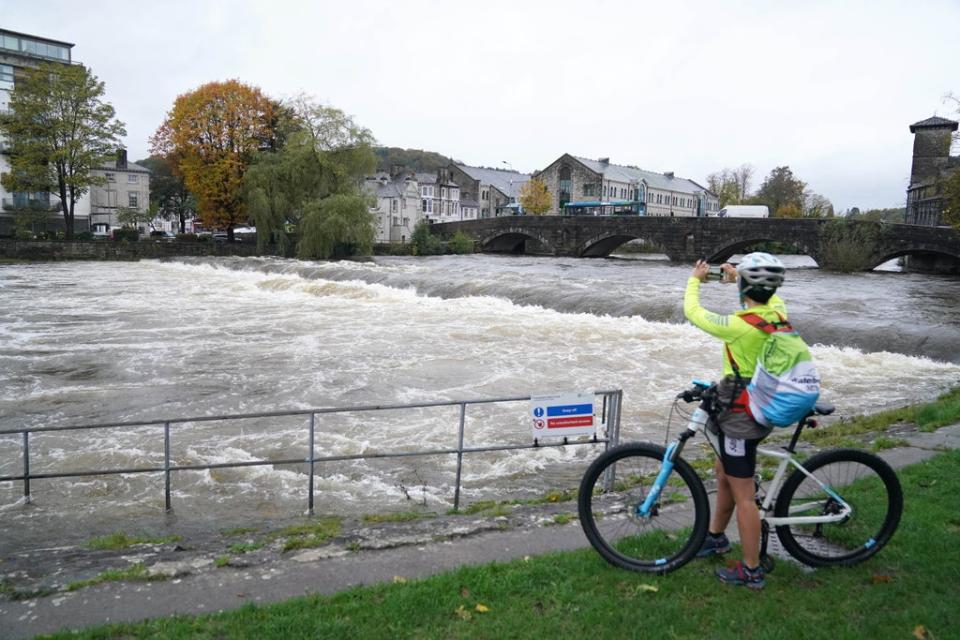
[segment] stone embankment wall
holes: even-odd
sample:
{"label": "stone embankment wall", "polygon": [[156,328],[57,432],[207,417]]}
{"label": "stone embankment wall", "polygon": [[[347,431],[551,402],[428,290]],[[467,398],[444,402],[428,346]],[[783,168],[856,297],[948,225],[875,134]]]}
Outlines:
{"label": "stone embankment wall", "polygon": [[[73,242],[0,240],[0,258],[33,261],[86,260],[106,260],[135,261],[140,259],[182,256],[252,256],[265,254],[257,250],[256,243],[194,242],[185,241],[161,242],[147,240],[135,242],[99,241],[77,241]],[[267,255],[271,254],[268,248]]]}

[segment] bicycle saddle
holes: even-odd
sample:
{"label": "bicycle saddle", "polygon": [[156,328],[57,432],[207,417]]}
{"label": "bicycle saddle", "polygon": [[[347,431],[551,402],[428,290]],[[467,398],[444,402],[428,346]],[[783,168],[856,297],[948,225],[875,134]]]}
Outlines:
{"label": "bicycle saddle", "polygon": [[816,414],[823,415],[829,415],[835,411],[835,406],[827,402],[818,402],[815,406],[814,410]]}

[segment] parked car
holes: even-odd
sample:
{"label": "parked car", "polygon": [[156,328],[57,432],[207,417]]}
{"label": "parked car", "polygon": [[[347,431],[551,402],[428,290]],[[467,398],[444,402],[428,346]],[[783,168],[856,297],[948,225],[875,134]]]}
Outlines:
{"label": "parked car", "polygon": [[172,232],[166,231],[154,230],[150,232],[150,238],[158,242],[170,242],[175,241],[176,237]]}
{"label": "parked car", "polygon": [[228,239],[228,234],[224,232],[216,232],[212,234],[213,241],[217,242],[226,242]]}

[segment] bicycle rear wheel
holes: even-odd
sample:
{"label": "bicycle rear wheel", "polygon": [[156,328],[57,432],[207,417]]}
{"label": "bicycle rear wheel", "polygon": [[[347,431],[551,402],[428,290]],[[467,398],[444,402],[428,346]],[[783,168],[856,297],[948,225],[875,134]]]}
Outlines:
{"label": "bicycle rear wheel", "polygon": [[896,530],[902,513],[903,499],[901,486],[893,469],[879,457],[860,450],[840,449],[818,453],[802,465],[830,490],[828,491],[798,469],[789,477],[778,495],[775,511],[776,517],[837,514],[842,510],[836,495],[852,507],[852,513],[844,520],[834,523],[787,525],[777,526],[776,531],[785,549],[803,563],[816,567],[856,564],[874,555],[888,542]]}
{"label": "bicycle rear wheel", "polygon": [[590,465],[581,481],[578,498],[579,519],[586,536],[594,548],[611,564],[625,569],[644,572],[664,573],[677,569],[694,557],[702,544],[707,532],[710,507],[703,484],[690,465],[681,459],[677,460],[673,472],[648,516],[639,516],[636,509],[643,503],[660,469],[665,451],[663,447],[645,443],[621,445],[602,454]]}

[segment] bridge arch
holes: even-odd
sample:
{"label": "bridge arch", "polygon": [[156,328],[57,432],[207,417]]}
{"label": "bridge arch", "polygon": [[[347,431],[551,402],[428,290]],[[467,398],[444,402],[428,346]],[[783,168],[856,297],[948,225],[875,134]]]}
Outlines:
{"label": "bridge arch", "polygon": [[548,238],[532,229],[519,227],[508,227],[495,230],[485,235],[479,239],[481,250],[485,252],[500,253],[526,253],[531,252],[527,245],[530,240],[535,243],[534,252],[555,253],[554,245]]}
{"label": "bridge arch", "polygon": [[578,251],[579,257],[606,257],[619,247],[633,240],[641,240],[658,244],[662,244],[662,240],[657,234],[647,233],[610,232],[596,235],[583,242]]}
{"label": "bridge arch", "polygon": [[724,243],[706,256],[707,262],[716,263],[728,261],[733,255],[742,253],[756,245],[766,243],[774,242],[791,245],[798,250],[801,254],[806,255],[813,259],[819,267],[821,262],[817,246],[811,246],[801,238],[790,238],[774,237],[770,235],[753,235],[740,238],[725,238]]}
{"label": "bridge arch", "polygon": [[908,248],[877,254],[872,257],[868,264],[867,269],[872,270],[889,261],[902,257],[913,258],[925,264],[927,269],[932,268],[934,272],[944,271],[948,273],[960,273],[960,252],[951,252],[947,250],[916,248]]}

